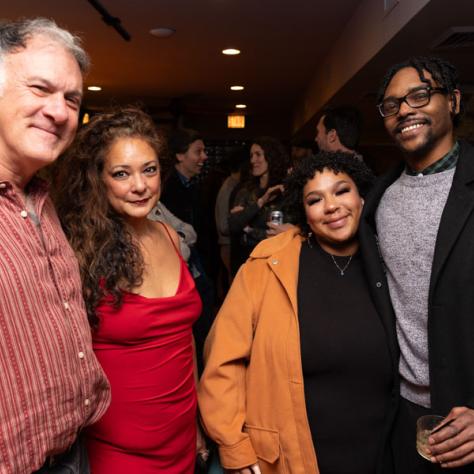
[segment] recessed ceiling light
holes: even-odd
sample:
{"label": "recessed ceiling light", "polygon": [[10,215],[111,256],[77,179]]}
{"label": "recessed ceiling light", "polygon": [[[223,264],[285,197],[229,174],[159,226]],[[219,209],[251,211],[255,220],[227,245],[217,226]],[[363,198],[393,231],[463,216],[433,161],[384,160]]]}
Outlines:
{"label": "recessed ceiling light", "polygon": [[238,109],[243,109],[247,108],[247,105],[245,104],[238,104],[234,107]]}
{"label": "recessed ceiling light", "polygon": [[235,86],[231,86],[230,89],[234,91],[239,91],[244,90],[244,86],[238,85],[233,85]]}
{"label": "recessed ceiling light", "polygon": [[90,91],[101,91],[102,89],[102,87],[98,86],[89,86],[86,88]]}
{"label": "recessed ceiling light", "polygon": [[222,53],[225,55],[236,55],[240,54],[240,50],[232,48],[230,48],[222,50]]}
{"label": "recessed ceiling light", "polygon": [[156,37],[161,38],[167,38],[173,35],[176,31],[175,29],[166,27],[158,27],[150,30],[150,34]]}

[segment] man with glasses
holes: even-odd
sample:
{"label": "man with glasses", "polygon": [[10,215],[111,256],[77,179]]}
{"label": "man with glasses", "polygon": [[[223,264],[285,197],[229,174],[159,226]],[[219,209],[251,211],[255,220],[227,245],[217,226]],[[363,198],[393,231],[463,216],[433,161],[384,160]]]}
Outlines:
{"label": "man with glasses", "polygon": [[[457,72],[452,65],[439,58],[415,57],[388,70],[381,88],[378,107],[386,129],[404,155],[404,164],[380,179],[366,202],[360,233],[362,254],[366,256],[377,251],[377,242],[384,264],[370,269],[374,291],[391,298],[394,314],[394,325],[400,349],[399,371],[400,389],[399,408],[394,421],[391,443],[396,474],[436,473],[448,468],[453,473],[474,473],[474,159],[474,148],[467,143],[455,139],[454,130],[462,107]],[[415,453],[416,421],[420,416],[431,413],[446,416],[443,422],[446,426],[430,436],[431,463]],[[386,275],[388,291],[384,283]]]}

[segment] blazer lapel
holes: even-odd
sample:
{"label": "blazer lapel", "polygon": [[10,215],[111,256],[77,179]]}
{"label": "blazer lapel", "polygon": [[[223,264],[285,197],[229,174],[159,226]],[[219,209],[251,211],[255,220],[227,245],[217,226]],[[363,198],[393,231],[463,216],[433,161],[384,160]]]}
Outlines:
{"label": "blazer lapel", "polygon": [[387,337],[388,344],[394,366],[394,370],[397,370],[398,364],[398,345],[396,336],[395,319],[385,275],[382,258],[379,251],[376,233],[375,216],[380,200],[388,187],[399,177],[404,167],[403,163],[390,171],[378,179],[366,200],[359,230],[360,247],[361,255],[364,261],[365,270],[372,299],[385,330]]}
{"label": "blazer lapel", "polygon": [[474,181],[474,148],[464,143],[461,143],[461,148],[458,162],[451,189],[444,209],[442,215],[438,232],[432,268],[430,287],[430,300],[437,281],[444,264],[469,215],[474,211],[474,188],[472,184]]}
{"label": "blazer lapel", "polygon": [[267,259],[267,263],[280,282],[287,294],[292,306],[295,315],[298,315],[297,296],[297,289],[299,269],[299,258],[301,247],[301,239],[299,236],[295,236],[289,246],[282,251],[276,252]]}
{"label": "blazer lapel", "polygon": [[379,204],[380,200],[388,187],[399,177],[404,168],[404,164],[397,165],[384,175],[380,176],[376,181],[372,189],[366,198],[365,201],[362,219],[365,223],[369,224],[375,234],[375,214]]}

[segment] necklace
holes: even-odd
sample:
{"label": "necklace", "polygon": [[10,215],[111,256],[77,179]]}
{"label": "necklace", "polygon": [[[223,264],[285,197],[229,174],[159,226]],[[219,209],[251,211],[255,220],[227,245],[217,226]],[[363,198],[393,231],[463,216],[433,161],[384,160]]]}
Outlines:
{"label": "necklace", "polygon": [[[353,256],[351,254],[347,262],[342,269],[336,261],[333,255],[329,253],[330,256],[334,264],[337,268],[339,271],[341,276],[344,276],[345,272],[348,268],[352,260]],[[307,242],[310,248],[313,248],[311,241],[313,234],[312,232],[309,232]]]}
{"label": "necklace", "polygon": [[348,261],[347,262],[344,267],[341,268],[337,262],[332,254],[330,254],[332,260],[334,264],[338,269],[340,271],[340,275],[343,276],[344,276],[345,273],[344,273],[348,268],[352,260],[353,256],[353,255],[350,256]]}

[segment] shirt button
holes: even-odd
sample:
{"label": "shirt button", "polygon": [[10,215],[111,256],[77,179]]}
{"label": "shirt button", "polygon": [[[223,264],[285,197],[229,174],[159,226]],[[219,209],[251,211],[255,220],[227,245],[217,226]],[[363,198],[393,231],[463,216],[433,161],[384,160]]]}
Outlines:
{"label": "shirt button", "polygon": [[82,351],[78,353],[78,357],[81,359],[84,359],[85,356],[84,351],[83,353]]}
{"label": "shirt button", "polygon": [[376,286],[377,288],[381,288],[382,287],[382,283],[380,282],[376,282]]}
{"label": "shirt button", "polygon": [[85,406],[89,406],[90,404],[90,400],[89,399],[85,399],[84,404]]}
{"label": "shirt button", "polygon": [[64,308],[67,310],[71,309],[70,308],[70,307],[67,301],[66,301],[62,304],[64,304]]}
{"label": "shirt button", "polygon": [[276,259],[274,260],[272,260],[272,264],[275,265],[279,263],[280,262]]}
{"label": "shirt button", "polygon": [[28,212],[26,210],[22,210],[20,213],[21,217],[23,218],[27,218],[28,216]]}

